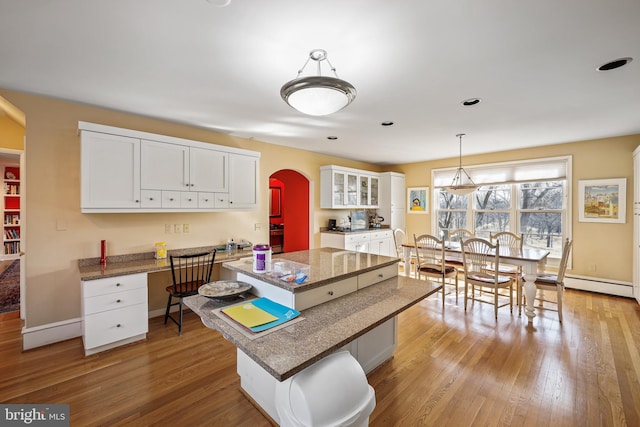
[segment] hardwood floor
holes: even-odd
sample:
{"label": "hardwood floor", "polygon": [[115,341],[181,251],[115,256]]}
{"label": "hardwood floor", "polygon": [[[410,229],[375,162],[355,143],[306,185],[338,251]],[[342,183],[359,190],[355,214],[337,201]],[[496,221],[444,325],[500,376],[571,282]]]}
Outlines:
{"label": "hardwood floor", "polygon": [[[565,294],[564,323],[559,325],[556,312],[541,312],[529,326],[525,317],[501,307],[496,323],[492,306],[475,303],[464,313],[462,297],[456,304],[454,295],[448,295],[444,312],[439,294],[423,301],[399,316],[399,345],[393,358],[367,376],[376,391],[377,405],[369,420],[372,426],[482,425],[589,426],[640,426],[640,306],[631,299],[567,290]],[[21,352],[20,319],[0,321],[0,403],[70,403],[72,426],[222,425],[259,427],[270,425],[239,391],[239,380],[235,372],[235,348],[217,333],[203,326],[196,315],[187,313],[182,337],[178,336],[175,325],[164,326],[161,318],[150,319],[150,332],[146,341],[84,358],[81,340],[75,339],[25,352]]]}

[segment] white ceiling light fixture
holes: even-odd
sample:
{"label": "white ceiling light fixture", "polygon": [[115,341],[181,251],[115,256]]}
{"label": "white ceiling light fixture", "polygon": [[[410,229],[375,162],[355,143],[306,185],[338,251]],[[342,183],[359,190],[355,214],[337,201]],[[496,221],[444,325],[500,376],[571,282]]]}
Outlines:
{"label": "white ceiling light fixture", "polygon": [[[293,108],[305,114],[316,116],[322,116],[334,113],[349,105],[356,98],[356,91],[353,85],[337,76],[336,70],[328,60],[326,51],[321,49],[315,49],[310,52],[309,57],[300,70],[296,78],[284,84],[280,91],[282,99]],[[317,61],[317,76],[300,77],[309,60]],[[323,76],[321,72],[322,61],[326,61],[335,77]]]}
{"label": "white ceiling light fixture", "polygon": [[[456,172],[452,181],[451,185],[443,188],[447,191],[452,194],[459,195],[466,195],[472,193],[478,187],[473,181],[469,175],[462,166],[462,137],[466,135],[463,133],[455,135],[459,138],[460,153],[459,156],[459,166]],[[463,178],[466,177],[466,180]]]}

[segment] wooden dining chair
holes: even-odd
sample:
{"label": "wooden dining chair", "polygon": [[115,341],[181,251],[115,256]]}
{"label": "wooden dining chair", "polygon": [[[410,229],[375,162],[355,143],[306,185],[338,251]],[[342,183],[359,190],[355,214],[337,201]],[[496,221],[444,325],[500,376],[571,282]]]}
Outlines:
{"label": "wooden dining chair", "polygon": [[[169,295],[164,320],[164,325],[169,318],[178,325],[178,334],[181,335],[183,319],[183,298],[197,294],[200,286],[210,282],[214,264],[216,249],[210,251],[193,254],[183,255],[170,255],[170,259],[173,283],[165,288]],[[179,316],[177,320],[170,314],[171,306],[179,305]],[[177,298],[177,302],[172,301]]]}
{"label": "wooden dining chair", "polygon": [[[475,301],[494,304],[495,319],[498,315],[498,308],[506,305],[506,303],[499,305],[499,289],[508,289],[509,304],[511,312],[513,311],[513,279],[509,276],[499,274],[500,260],[499,252],[500,242],[493,245],[487,240],[478,238],[471,238],[464,240],[461,244],[465,276],[465,299],[464,303],[466,312],[468,299]],[[476,298],[475,287],[491,290],[491,295],[493,300],[480,297]],[[471,289],[471,297],[469,297],[469,286]]]}
{"label": "wooden dining chair", "polygon": [[[465,239],[475,237],[473,232],[467,229],[458,228],[460,229],[455,229],[449,232],[449,242],[461,243]],[[445,260],[446,264],[455,267],[459,273],[464,273],[463,261],[461,255],[457,255],[445,254]]]}
{"label": "wooden dining chair", "polygon": [[456,268],[445,264],[445,252],[444,248],[445,244],[444,240],[440,240],[434,236],[426,234],[418,236],[414,235],[414,241],[416,252],[416,278],[420,279],[425,278],[435,278],[442,282],[442,303],[444,308],[445,300],[445,291],[446,279],[455,279],[455,283],[456,303],[458,299],[458,272]]}
{"label": "wooden dining chair", "polygon": [[405,271],[403,271],[404,274],[411,277],[413,275],[413,271],[415,264],[415,250],[411,250],[409,259],[405,259],[403,243],[407,243],[407,239],[406,232],[400,228],[396,228],[393,232],[394,241],[396,250],[397,257],[402,259],[404,266]]}
{"label": "wooden dining chair", "polygon": [[[564,289],[564,279],[568,263],[570,252],[572,248],[572,241],[567,238],[564,245],[561,259],[557,274],[539,274],[535,282],[536,289],[543,292],[535,299],[541,303],[538,305],[534,305],[535,308],[544,309],[552,309],[549,307],[544,305],[545,301],[547,303],[556,304],[560,324],[563,320],[562,311],[562,305]],[[544,291],[556,291],[556,301],[549,300],[544,297]]]}
{"label": "wooden dining chair", "polygon": [[[511,232],[504,231],[495,233],[490,232],[490,242],[494,244],[499,241],[501,247],[508,247],[520,250],[521,251],[523,247],[524,238],[523,234],[518,235]],[[515,282],[516,288],[516,302],[518,306],[519,316],[521,313],[522,307],[520,303],[522,299],[521,297],[522,267],[519,265],[515,265],[502,262],[499,268],[499,273],[505,275],[512,277]]]}

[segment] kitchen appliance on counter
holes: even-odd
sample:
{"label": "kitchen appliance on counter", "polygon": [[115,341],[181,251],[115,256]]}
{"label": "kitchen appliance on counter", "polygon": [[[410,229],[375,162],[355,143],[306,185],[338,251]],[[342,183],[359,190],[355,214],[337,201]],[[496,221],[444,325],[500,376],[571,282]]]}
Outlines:
{"label": "kitchen appliance on counter", "polygon": [[337,220],[335,219],[329,219],[328,222],[328,230],[336,230],[337,228]]}
{"label": "kitchen appliance on counter", "polygon": [[350,217],[351,227],[351,231],[361,230],[365,230],[369,229],[369,220],[367,211],[363,210],[359,211],[352,211]]}
{"label": "kitchen appliance on counter", "polygon": [[370,227],[373,228],[380,228],[382,223],[383,221],[384,223],[384,218],[381,216],[375,214],[370,217]]}

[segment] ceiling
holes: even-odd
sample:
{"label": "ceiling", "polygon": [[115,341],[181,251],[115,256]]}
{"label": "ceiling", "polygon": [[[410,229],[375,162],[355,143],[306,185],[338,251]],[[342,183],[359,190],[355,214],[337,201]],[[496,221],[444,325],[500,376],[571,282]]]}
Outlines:
{"label": "ceiling", "polygon": [[[383,165],[405,163],[458,156],[458,133],[465,133],[463,155],[640,133],[640,0],[542,0],[521,3],[510,0],[407,0],[400,2],[373,0],[232,0],[225,8],[217,5],[225,0],[60,0],[56,2],[0,0],[0,87],[60,98],[196,126],[234,135]],[[324,49],[340,77],[356,86],[356,101],[335,114],[322,117],[305,116],[286,105],[279,96],[280,86],[297,75],[312,49]],[[635,58],[627,66],[607,72],[596,71],[601,64],[623,57]],[[480,97],[482,103],[464,108],[462,100]],[[380,126],[384,121],[394,121],[394,126]]]}

